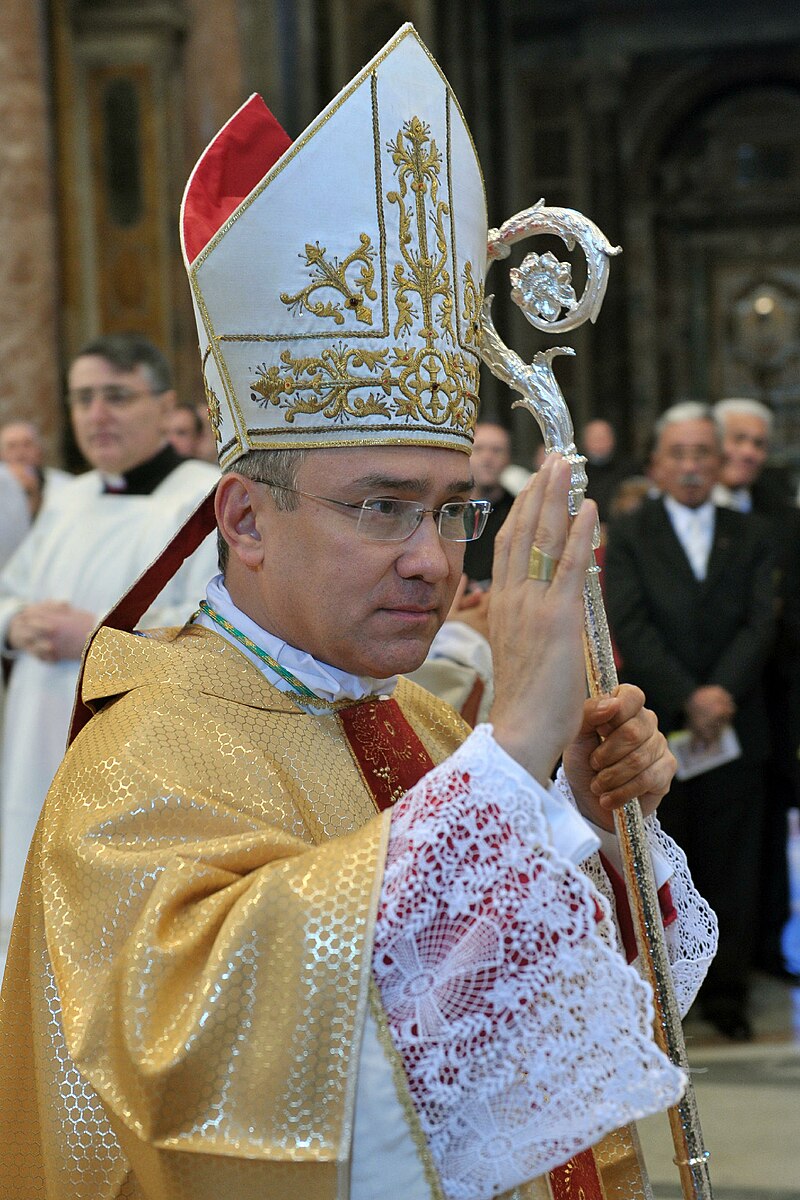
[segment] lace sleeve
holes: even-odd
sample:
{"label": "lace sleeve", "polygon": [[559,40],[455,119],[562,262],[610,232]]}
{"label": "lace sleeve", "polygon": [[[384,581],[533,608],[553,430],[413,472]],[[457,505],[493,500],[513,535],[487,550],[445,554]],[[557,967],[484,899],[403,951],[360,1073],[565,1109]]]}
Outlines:
{"label": "lace sleeve", "polygon": [[683,850],[662,829],[657,818],[654,814],[644,822],[649,841],[672,866],[670,889],[678,919],[665,929],[667,951],[672,971],[678,1005],[682,1016],[686,1015],[695,998],[717,948],[718,926],[716,916],[708,904],[695,889]]}
{"label": "lace sleeve", "polygon": [[[660,856],[662,873],[669,871],[670,894],[678,918],[664,930],[668,960],[671,966],[678,1007],[682,1017],[686,1015],[698,992],[717,948],[717,918],[710,907],[697,891],[691,877],[684,852],[662,829],[654,814],[645,820],[645,830],[651,851]],[[613,889],[604,869],[599,854],[594,853],[581,864],[581,868],[614,910]],[[568,798],[572,798],[568,784],[561,771],[557,782],[560,791]],[[632,964],[638,969],[639,959]]]}
{"label": "lace sleeve", "polygon": [[374,946],[373,967],[394,1044],[402,1060],[411,1098],[448,1200],[486,1200],[564,1162],[621,1124],[676,1103],[685,1079],[656,1049],[650,1034],[653,1017],[649,989],[624,962],[616,947],[608,906],[584,875],[553,850],[536,783],[527,787],[494,741],[489,726],[480,726],[455,754],[408,792],[394,808]]}

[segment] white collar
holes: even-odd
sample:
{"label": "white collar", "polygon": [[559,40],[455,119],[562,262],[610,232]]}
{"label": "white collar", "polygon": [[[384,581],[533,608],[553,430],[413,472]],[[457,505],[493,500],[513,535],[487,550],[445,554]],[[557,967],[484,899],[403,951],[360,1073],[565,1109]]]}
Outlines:
{"label": "white collar", "polygon": [[713,524],[714,510],[714,503],[709,499],[703,504],[694,508],[684,505],[665,493],[662,498],[666,509],[671,518],[684,528],[693,523],[708,528]]}
{"label": "white collar", "polygon": [[[308,653],[290,645],[261,627],[235,605],[225,585],[222,575],[217,575],[209,583],[206,594],[206,603],[220,615],[324,701],[360,700],[369,695],[385,695],[391,693],[397,682],[397,676],[381,679],[355,676],[331,665],[320,662]],[[222,635],[234,645],[281,691],[297,698],[296,693],[289,683],[253,652],[201,611],[195,622]]]}
{"label": "white collar", "polygon": [[742,512],[750,512],[752,508],[752,496],[749,488],[745,486],[731,488],[722,483],[717,483],[712,493],[712,499],[715,504]]}

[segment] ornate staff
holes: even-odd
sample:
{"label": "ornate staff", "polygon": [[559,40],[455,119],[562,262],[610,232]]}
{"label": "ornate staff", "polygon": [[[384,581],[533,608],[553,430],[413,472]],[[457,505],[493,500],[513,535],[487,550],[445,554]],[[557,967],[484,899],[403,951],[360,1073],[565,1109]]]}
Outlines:
{"label": "ornate staff", "polygon": [[[654,993],[656,1041],[673,1063],[685,1071],[689,1081],[681,1102],[668,1112],[684,1198],[711,1200],[712,1192],[699,1118],[668,959],[655,884],[640,805],[635,799],[614,814],[640,960]],[[543,200],[489,232],[489,262],[508,257],[512,243],[536,234],[556,234],[572,252],[577,242],[586,257],[587,281],[580,300],[572,287],[570,263],[561,262],[551,253],[527,255],[518,269],[511,269],[512,297],[535,328],[549,333],[575,328],[588,319],[595,322],[605,294],[610,257],[620,253],[591,221],[572,209],[546,208]],[[521,395],[512,405],[530,410],[540,427],[547,453],[558,452],[571,464],[570,513],[576,515],[586,489],[585,458],[577,452],[570,413],[551,367],[553,356],[575,353],[571,347],[556,347],[536,354],[529,365],[503,344],[491,320],[491,295],[484,304],[482,357],[495,376]],[[597,566],[593,560],[587,574],[584,590],[584,642],[590,694],[594,696],[612,692],[618,683]],[[595,530],[594,549],[600,547],[599,525]]]}

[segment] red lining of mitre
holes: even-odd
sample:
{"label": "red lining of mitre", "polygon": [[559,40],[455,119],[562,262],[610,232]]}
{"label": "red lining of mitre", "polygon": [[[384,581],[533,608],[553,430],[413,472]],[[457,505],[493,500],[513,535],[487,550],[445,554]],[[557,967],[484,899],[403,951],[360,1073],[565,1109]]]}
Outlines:
{"label": "red lining of mitre", "polygon": [[184,250],[189,265],[194,261],[242,201],[262,179],[293,142],[258,94],[254,94],[231,118],[210,144],[195,168],[184,199],[182,221]]}

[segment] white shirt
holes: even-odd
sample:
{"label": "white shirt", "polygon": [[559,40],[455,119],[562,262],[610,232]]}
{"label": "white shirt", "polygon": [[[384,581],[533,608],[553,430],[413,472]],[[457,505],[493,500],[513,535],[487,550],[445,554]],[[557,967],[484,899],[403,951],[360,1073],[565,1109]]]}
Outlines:
{"label": "white shirt", "polygon": [[744,513],[750,513],[753,507],[752,497],[749,489],[744,486],[733,489],[722,483],[716,483],[712,492],[712,500],[715,505]]}
{"label": "white shirt", "polygon": [[670,496],[664,495],[663,500],[667,513],[696,578],[701,581],[705,579],[714,535],[715,516],[714,505],[710,500],[695,509],[681,504]]}

